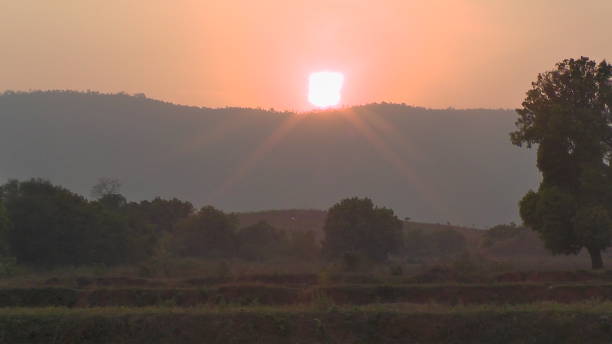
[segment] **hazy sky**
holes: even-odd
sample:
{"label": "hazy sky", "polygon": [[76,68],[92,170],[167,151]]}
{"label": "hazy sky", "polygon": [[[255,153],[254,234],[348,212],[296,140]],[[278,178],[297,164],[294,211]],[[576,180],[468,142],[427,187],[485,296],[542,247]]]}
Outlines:
{"label": "hazy sky", "polygon": [[359,104],[376,101],[391,101],[429,107],[517,107],[538,72],[552,68],[555,62],[567,57],[612,58],[612,0],[265,0],[0,0],[0,90],[57,89],[96,90],[107,92],[145,93],[150,97],[185,104],[204,106],[241,106],[303,110],[308,108],[306,91],[308,74],[320,70],[335,70],[345,73],[344,104]]}

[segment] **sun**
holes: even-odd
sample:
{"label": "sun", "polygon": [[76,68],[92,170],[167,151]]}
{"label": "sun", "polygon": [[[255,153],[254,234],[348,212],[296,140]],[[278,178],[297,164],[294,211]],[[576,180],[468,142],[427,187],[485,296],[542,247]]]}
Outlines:
{"label": "sun", "polygon": [[341,92],[344,81],[344,74],[337,72],[324,71],[322,72],[316,72],[309,75],[309,87],[308,100],[313,105],[320,108],[325,108],[335,106],[339,104],[341,99]]}

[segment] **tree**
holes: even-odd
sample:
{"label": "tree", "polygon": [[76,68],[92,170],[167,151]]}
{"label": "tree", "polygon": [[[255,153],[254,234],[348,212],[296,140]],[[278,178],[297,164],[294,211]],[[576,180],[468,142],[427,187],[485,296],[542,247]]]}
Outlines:
{"label": "tree", "polygon": [[128,211],[131,218],[136,218],[153,226],[156,232],[173,232],[177,224],[183,219],[191,215],[194,211],[193,205],[189,202],[180,200],[175,198],[168,200],[157,197],[151,201],[142,201],[138,203],[128,203]]}
{"label": "tree", "polygon": [[10,253],[9,246],[9,236],[11,229],[11,223],[7,211],[0,199],[0,256],[6,256]]}
{"label": "tree", "polygon": [[241,258],[249,260],[263,260],[287,254],[288,245],[286,236],[284,231],[277,229],[265,221],[261,221],[257,223],[240,229],[237,236],[239,244],[239,254]]}
{"label": "tree", "polygon": [[128,252],[122,257],[124,263],[142,261],[154,255],[159,247],[159,238],[155,230],[155,226],[132,213],[130,205],[121,194],[109,194],[98,200],[90,203],[91,206],[95,208],[95,212],[98,216],[103,215],[114,219],[115,225],[121,228],[122,236],[111,239],[105,239],[103,238],[113,232],[113,229],[105,230],[97,234],[98,238],[102,238],[102,241],[113,241],[119,245],[123,245]]}
{"label": "tree", "polygon": [[98,264],[112,265],[136,261],[151,256],[153,246],[149,241],[154,239],[143,232],[143,228],[131,227],[125,213],[125,206],[121,208],[111,207],[98,201],[90,202],[85,198],[66,189],[41,179],[32,179],[27,181],[11,181],[0,187],[0,198],[5,205],[12,224],[8,236],[11,252],[16,257],[18,262],[41,266],[56,266]]}
{"label": "tree", "polygon": [[85,198],[66,189],[41,179],[34,179],[27,181],[11,181],[0,188],[0,197],[5,205],[13,226],[8,235],[11,251],[20,263],[45,266],[80,265],[98,263],[113,265],[129,261],[142,243],[135,240],[125,219],[118,212],[109,210],[97,202],[88,202]]}
{"label": "tree", "polygon": [[512,143],[518,146],[525,144],[528,148],[538,144],[537,165],[543,176],[538,191],[529,191],[519,203],[521,217],[526,225],[539,233],[547,248],[554,254],[576,254],[584,247],[589,251],[593,269],[603,268],[601,252],[611,245],[612,229],[612,170],[610,162],[612,155],[612,85],[610,81],[612,74],[612,66],[605,61],[598,64],[585,57],[578,59],[567,59],[557,64],[556,69],[539,75],[517,113],[519,117],[516,123],[518,130],[510,134]]}
{"label": "tree", "polygon": [[308,230],[294,230],[289,233],[289,255],[295,259],[306,260],[312,260],[318,257],[320,253],[320,246],[316,238],[314,231]]}
{"label": "tree", "polygon": [[174,242],[171,244],[174,251],[181,256],[215,258],[227,258],[235,256],[237,249],[237,241],[236,237],[237,219],[235,215],[225,213],[211,206],[205,206],[195,214],[186,218],[179,223],[174,234]]}
{"label": "tree", "polygon": [[323,244],[323,250],[325,255],[330,258],[338,258],[347,253],[362,254],[373,261],[385,261],[390,254],[398,251],[402,243],[402,221],[397,218],[392,210],[384,207],[375,207],[372,201],[368,198],[349,198],[341,201],[329,209],[324,227],[325,238]]}
{"label": "tree", "polygon": [[98,182],[93,186],[91,192],[91,196],[99,202],[108,208],[121,208],[127,204],[127,200],[120,192],[121,187],[121,183],[118,179],[103,177],[104,178],[99,178]]}
{"label": "tree", "polygon": [[99,199],[105,196],[110,195],[120,194],[120,190],[122,185],[119,179],[107,177],[98,178],[98,182],[92,187],[91,194],[93,198]]}

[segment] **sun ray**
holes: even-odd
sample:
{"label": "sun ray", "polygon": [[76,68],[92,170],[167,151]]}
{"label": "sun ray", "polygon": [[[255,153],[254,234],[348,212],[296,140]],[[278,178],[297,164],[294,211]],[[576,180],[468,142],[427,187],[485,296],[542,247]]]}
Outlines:
{"label": "sun ray", "polygon": [[352,108],[351,109],[341,112],[352,126],[353,125],[379,153],[384,160],[385,160],[403,176],[410,183],[429,205],[439,211],[445,216],[449,218],[453,215],[450,209],[442,205],[444,203],[435,195],[439,194],[429,186],[429,190],[425,188],[423,183],[420,178],[408,165],[397,152],[390,148],[380,136],[361,118],[360,114],[356,113]]}
{"label": "sun ray", "polygon": [[202,151],[219,140],[229,135],[233,132],[237,132],[246,125],[246,121],[242,120],[244,116],[236,116],[224,114],[218,114],[222,118],[211,127],[203,127],[206,129],[201,129],[197,135],[193,135],[193,139],[185,142],[183,146],[183,151]]}
{"label": "sun ray", "polygon": [[226,193],[235,185],[241,181],[257,164],[263,157],[267,154],[282,140],[290,133],[301,120],[302,116],[298,115],[288,115],[288,118],[284,119],[282,123],[258,146],[253,151],[245,160],[236,167],[233,171],[208,198],[209,202]]}

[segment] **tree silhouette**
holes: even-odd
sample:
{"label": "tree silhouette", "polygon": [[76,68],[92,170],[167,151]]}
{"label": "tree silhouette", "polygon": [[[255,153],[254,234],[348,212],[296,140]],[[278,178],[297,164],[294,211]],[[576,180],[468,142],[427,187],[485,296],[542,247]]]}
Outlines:
{"label": "tree silhouette", "polygon": [[391,209],[380,207],[375,207],[372,201],[368,198],[349,198],[341,201],[330,208],[324,225],[325,238],[323,245],[324,254],[331,258],[337,258],[347,254],[360,254],[374,261],[383,261],[387,259],[389,254],[395,252],[402,246],[402,222],[396,217]]}
{"label": "tree silhouette", "polygon": [[91,192],[91,196],[96,199],[100,199],[110,195],[115,195],[120,194],[121,182],[115,178],[103,177],[98,179],[98,181],[92,188]]}
{"label": "tree silhouette", "polygon": [[130,244],[129,229],[122,218],[95,203],[89,203],[85,198],[66,189],[41,179],[34,179],[27,181],[11,181],[0,187],[0,194],[13,224],[8,236],[10,247],[18,262],[42,266],[78,265],[95,263],[114,264],[126,262],[133,252]]}
{"label": "tree silhouette", "polygon": [[603,268],[601,251],[611,245],[612,174],[610,160],[612,156],[612,88],[610,81],[612,74],[612,66],[605,61],[598,63],[585,57],[578,59],[567,59],[557,64],[555,70],[540,74],[528,92],[521,108],[517,110],[519,117],[516,123],[518,130],[510,134],[512,143],[518,146],[526,145],[529,149],[532,145],[538,145],[537,164],[543,178],[538,191],[529,191],[520,202],[520,214],[526,225],[538,232],[552,254],[577,254],[584,246],[590,254],[593,269]]}
{"label": "tree silhouette", "polygon": [[11,227],[11,223],[7,211],[0,199],[0,256],[7,256],[9,253],[9,234]]}
{"label": "tree silhouette", "polygon": [[184,219],[177,224],[172,245],[172,249],[181,256],[212,258],[229,258],[236,255],[237,247],[236,228],[237,230],[237,219],[234,215],[225,213],[211,206],[206,206],[201,208],[198,212]]}

